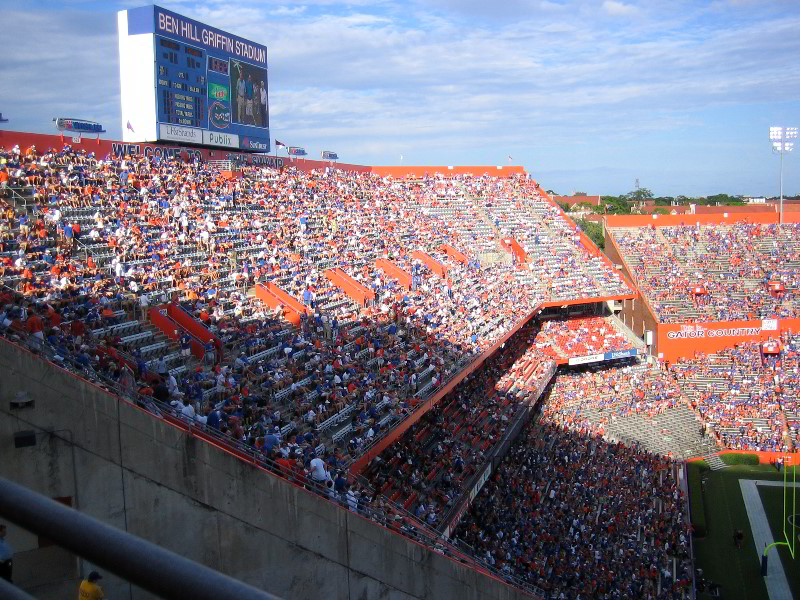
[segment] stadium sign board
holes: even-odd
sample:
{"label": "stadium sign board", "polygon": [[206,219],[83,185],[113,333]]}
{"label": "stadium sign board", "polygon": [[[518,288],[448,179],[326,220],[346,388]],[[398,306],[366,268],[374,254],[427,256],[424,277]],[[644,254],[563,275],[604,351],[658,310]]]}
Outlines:
{"label": "stadium sign board", "polygon": [[660,322],[657,326],[657,353],[659,358],[670,361],[685,357],[693,357],[698,352],[707,354],[745,342],[764,341],[778,337],[782,332],[789,331],[795,332],[800,331],[800,319],[784,319],[769,318],[761,320],[666,324]]}
{"label": "stadium sign board", "polygon": [[[270,151],[267,47],[153,5],[118,12],[117,16],[121,83],[121,109],[123,141],[131,143],[174,141],[245,150]],[[188,138],[178,139],[163,132],[182,130],[168,127],[199,131]],[[248,146],[240,145],[240,138],[249,141]]]}
{"label": "stadium sign board", "polygon": [[569,358],[568,363],[570,365],[576,365],[587,364],[604,361],[604,354],[600,353],[581,357],[573,357]]}
{"label": "stadium sign board", "polygon": [[576,365],[587,364],[606,361],[622,359],[636,356],[638,352],[636,348],[631,348],[626,350],[601,353],[579,357],[573,357],[569,358],[568,363],[570,365]]}
{"label": "stadium sign board", "polygon": [[62,117],[55,119],[56,127],[59,131],[83,134],[95,134],[105,133],[106,131],[100,123],[81,119],[65,118]]}

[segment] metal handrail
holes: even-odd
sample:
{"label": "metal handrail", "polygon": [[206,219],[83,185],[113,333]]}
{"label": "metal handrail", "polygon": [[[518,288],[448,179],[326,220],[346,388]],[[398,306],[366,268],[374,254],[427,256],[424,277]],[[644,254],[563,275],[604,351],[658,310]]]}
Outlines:
{"label": "metal handrail", "polygon": [[60,546],[144,589],[164,598],[179,600],[190,598],[201,600],[280,600],[277,596],[267,593],[131,534],[124,532],[4,478],[0,477],[0,515],[26,530],[48,538]]}
{"label": "metal handrail", "polygon": [[0,577],[0,598],[7,600],[35,600],[33,596],[31,596],[11,583]]}
{"label": "metal handrail", "polygon": [[[24,188],[18,187],[6,187],[7,190],[11,191],[11,196],[16,206],[17,200],[22,201],[22,206],[27,212],[28,206],[28,199],[17,191]],[[34,208],[34,214],[38,213],[36,202],[33,202],[32,205]]]}

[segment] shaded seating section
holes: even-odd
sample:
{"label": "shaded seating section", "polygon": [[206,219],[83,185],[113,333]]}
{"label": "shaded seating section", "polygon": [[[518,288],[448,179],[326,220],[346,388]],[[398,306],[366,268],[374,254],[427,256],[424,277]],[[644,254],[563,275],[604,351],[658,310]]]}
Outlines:
{"label": "shaded seating section", "polygon": [[767,354],[760,342],[743,343],[712,355],[699,355],[693,359],[682,360],[670,368],[690,401],[692,408],[701,416],[710,432],[726,447],[733,449],[767,451],[787,451],[795,448],[797,417],[796,399],[800,388],[798,349],[800,345],[800,338],[786,334]]}
{"label": "shaded seating section", "polygon": [[[247,463],[316,493],[343,508],[382,525],[398,535],[402,535],[470,567],[498,574],[469,548],[463,545],[458,548],[441,538],[440,534],[409,512],[365,484],[351,477],[343,467],[339,451],[329,451],[312,436],[295,436],[292,431],[285,428],[270,430],[263,427],[263,423],[251,419],[252,403],[245,403],[244,413],[230,412],[227,406],[219,405],[210,413],[199,419],[188,399],[170,399],[162,381],[135,384],[134,366],[129,365],[122,354],[96,340],[78,346],[80,339],[67,327],[68,323],[60,322],[62,329],[55,329],[43,340],[30,333],[36,319],[52,320],[58,313],[48,316],[45,309],[33,309],[30,317],[21,322],[15,309],[25,306],[23,300],[4,290],[0,295],[0,335],[31,350],[42,358],[120,397],[121,401],[134,403],[158,419],[187,432],[195,443],[210,442]],[[321,461],[324,477],[314,478],[319,471],[311,462],[317,459]],[[505,576],[505,582],[527,589],[524,583]],[[6,325],[6,316],[15,319],[11,325]]]}
{"label": "shaded seating section", "polygon": [[798,316],[796,296],[800,279],[800,224],[768,225],[738,223],[733,225],[707,225],[656,227],[615,227],[611,229],[640,289],[647,297],[661,322],[671,323],[691,321],[726,321]]}
{"label": "shaded seating section", "polygon": [[692,410],[685,396],[671,374],[649,365],[640,356],[610,363],[597,363],[564,369],[557,375],[542,405],[542,420],[582,434],[602,436],[607,442],[622,442],[651,452],[678,458],[687,458],[704,455],[720,449],[714,437],[703,435],[703,419]]}
{"label": "shaded seating section", "polygon": [[495,567],[541,588],[549,598],[618,597],[672,599],[692,592],[692,563],[689,553],[690,525],[685,517],[685,500],[678,484],[677,469],[672,460],[618,444],[609,444],[597,436],[579,434],[556,425],[532,423],[525,429],[477,497],[455,531],[455,538],[472,546]]}
{"label": "shaded seating section", "polygon": [[[652,417],[676,406],[682,402],[679,388],[670,377],[658,370],[650,368],[644,363],[631,360],[625,366],[607,367],[593,367],[577,370],[559,375],[544,407],[544,416],[562,425],[593,433],[604,434],[604,425],[608,424],[611,416],[626,416],[634,413]],[[607,416],[594,419],[598,412],[605,412]]]}
{"label": "shaded seating section", "polygon": [[462,382],[440,403],[379,456],[370,463],[364,474],[371,485],[433,526],[443,521],[461,496],[470,477],[483,468],[490,450],[503,439],[503,435],[517,417],[522,404],[530,405],[537,399],[532,396],[551,362],[541,356],[532,343],[539,327],[531,324],[522,328],[475,373]]}

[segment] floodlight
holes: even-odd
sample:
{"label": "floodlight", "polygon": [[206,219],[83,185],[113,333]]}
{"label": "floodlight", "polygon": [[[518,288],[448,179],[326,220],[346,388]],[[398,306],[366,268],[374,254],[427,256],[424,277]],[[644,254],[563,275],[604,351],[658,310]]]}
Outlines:
{"label": "floodlight", "polygon": [[794,141],[798,136],[798,127],[782,127],[774,126],[769,128],[769,138],[772,143],[772,151],[780,154],[780,223],[784,223],[783,200],[783,154],[793,151],[795,143]]}

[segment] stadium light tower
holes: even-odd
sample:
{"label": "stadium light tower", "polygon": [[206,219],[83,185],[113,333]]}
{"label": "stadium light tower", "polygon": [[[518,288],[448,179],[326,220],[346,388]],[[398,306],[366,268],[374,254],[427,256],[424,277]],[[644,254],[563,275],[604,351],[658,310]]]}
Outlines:
{"label": "stadium light tower", "polygon": [[780,212],[779,221],[782,225],[784,221],[783,200],[783,160],[784,154],[792,151],[798,136],[798,127],[778,127],[777,126],[769,128],[769,135],[772,146],[773,153],[780,153]]}

